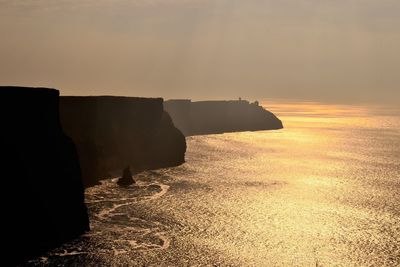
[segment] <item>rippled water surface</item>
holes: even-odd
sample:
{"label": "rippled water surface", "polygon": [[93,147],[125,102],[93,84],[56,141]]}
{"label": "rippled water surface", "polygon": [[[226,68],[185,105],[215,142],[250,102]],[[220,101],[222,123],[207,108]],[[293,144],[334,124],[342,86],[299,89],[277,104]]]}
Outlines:
{"label": "rippled water surface", "polygon": [[108,180],[101,185],[87,190],[86,199],[90,211],[92,231],[85,236],[31,262],[27,265],[125,266],[400,266],[400,122],[399,111],[378,107],[337,106],[308,103],[298,103],[280,104],[268,103],[267,107],[278,114],[286,128],[278,131],[249,132],[188,137],[187,163],[179,167],[146,172],[136,176],[138,183],[130,188],[119,188],[113,180]]}

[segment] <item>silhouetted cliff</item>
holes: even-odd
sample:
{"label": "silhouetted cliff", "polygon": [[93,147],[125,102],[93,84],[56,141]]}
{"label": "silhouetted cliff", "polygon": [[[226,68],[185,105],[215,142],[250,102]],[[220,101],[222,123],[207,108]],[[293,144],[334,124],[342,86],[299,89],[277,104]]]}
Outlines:
{"label": "silhouetted cliff", "polygon": [[163,100],[159,98],[146,98],[99,96],[90,96],[86,97],[61,97],[61,120],[66,133],[71,136],[76,144],[79,154],[85,187],[98,183],[99,179],[107,177],[111,171],[121,170],[130,164],[134,171],[179,165],[184,162],[184,156],[186,149],[185,137],[173,124],[169,116],[163,109]]}
{"label": "silhouetted cliff", "polygon": [[15,264],[75,237],[89,230],[89,225],[87,212],[84,202],[84,195],[78,158],[73,141],[64,134],[59,121],[59,92],[53,89],[13,87],[0,87],[0,116],[1,124],[0,139],[2,151],[2,170],[3,221],[6,225],[3,229],[6,238],[2,241],[6,249],[2,261],[6,266]]}
{"label": "silhouetted cliff", "polygon": [[283,128],[282,122],[272,113],[259,106],[257,102],[251,103],[243,100],[233,101],[205,101],[193,102],[190,100],[169,100],[164,102],[164,108],[171,116],[177,128],[181,130],[186,136],[194,135],[209,134],[243,131],[270,130]]}

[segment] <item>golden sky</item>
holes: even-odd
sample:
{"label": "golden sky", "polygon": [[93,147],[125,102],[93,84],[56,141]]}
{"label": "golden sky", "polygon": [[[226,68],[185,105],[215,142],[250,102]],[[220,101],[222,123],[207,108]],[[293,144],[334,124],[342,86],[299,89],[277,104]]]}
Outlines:
{"label": "golden sky", "polygon": [[55,87],[65,95],[84,95],[101,94],[179,98],[206,99],[243,97],[253,99],[283,98],[341,102],[400,102],[400,1],[396,0],[153,0],[0,0],[0,84]]}

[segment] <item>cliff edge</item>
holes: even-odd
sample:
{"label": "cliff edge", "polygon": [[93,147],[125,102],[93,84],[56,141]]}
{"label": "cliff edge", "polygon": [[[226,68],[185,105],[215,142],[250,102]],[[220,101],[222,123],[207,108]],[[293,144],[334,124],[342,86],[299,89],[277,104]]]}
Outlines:
{"label": "cliff edge", "polygon": [[4,243],[7,249],[5,253],[5,262],[12,266],[66,241],[72,239],[89,230],[89,224],[87,212],[84,202],[84,190],[82,184],[79,162],[75,147],[71,139],[64,134],[59,119],[59,92],[53,89],[39,88],[9,87],[0,87],[0,119],[3,127],[0,133],[0,139],[2,150],[2,172],[3,192],[5,212],[5,228],[6,239]]}
{"label": "cliff edge", "polygon": [[250,103],[244,100],[228,101],[203,101],[193,102],[190,100],[169,100],[164,102],[164,108],[171,116],[176,126],[187,136],[195,135],[212,134],[243,131],[271,130],[284,128],[282,122],[272,113],[259,106],[258,102]]}
{"label": "cliff edge", "polygon": [[97,184],[100,179],[108,178],[111,172],[123,169],[130,165],[134,171],[165,167],[176,166],[184,162],[184,157],[186,149],[186,143],[184,135],[176,128],[168,114],[163,110],[163,98],[148,98],[105,96],[66,96],[61,98],[61,119],[64,130],[74,141],[77,146],[83,174],[84,183],[86,187]]}

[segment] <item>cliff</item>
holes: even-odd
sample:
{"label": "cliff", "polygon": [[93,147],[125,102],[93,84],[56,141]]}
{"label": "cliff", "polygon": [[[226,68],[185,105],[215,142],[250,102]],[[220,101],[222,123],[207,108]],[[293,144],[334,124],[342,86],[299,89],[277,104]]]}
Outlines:
{"label": "cliff", "polygon": [[265,130],[279,129],[283,128],[282,122],[272,113],[259,106],[257,102],[253,103],[244,100],[232,101],[205,101],[193,102],[190,100],[170,100],[164,102],[164,108],[171,116],[175,124],[186,136],[208,134],[213,134],[229,132]]}
{"label": "cliff", "polygon": [[65,135],[61,127],[59,119],[59,92],[53,89],[13,87],[0,87],[0,119],[3,127],[0,133],[0,139],[2,151],[3,217],[5,239],[2,243],[7,247],[2,262],[12,266],[26,259],[78,236],[89,229],[88,215],[84,202],[84,190],[82,184],[78,157],[72,140]]}
{"label": "cliff", "polygon": [[85,187],[98,183],[99,179],[108,177],[111,171],[121,170],[130,165],[135,172],[146,169],[174,166],[184,163],[184,156],[186,149],[185,137],[174,125],[168,114],[163,110],[163,100],[159,98],[146,98],[99,96],[89,96],[85,97],[61,97],[61,119],[64,130],[74,141],[77,146],[80,159]]}

